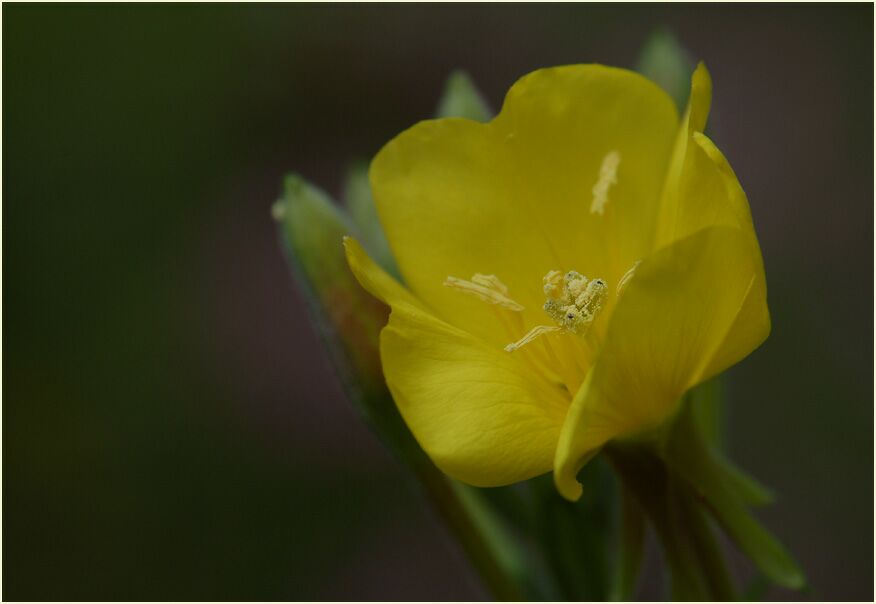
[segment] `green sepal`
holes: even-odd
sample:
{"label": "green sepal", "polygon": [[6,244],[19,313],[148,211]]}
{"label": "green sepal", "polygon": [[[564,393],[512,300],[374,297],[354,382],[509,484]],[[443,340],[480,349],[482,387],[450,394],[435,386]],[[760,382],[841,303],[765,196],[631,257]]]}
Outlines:
{"label": "green sepal", "polygon": [[773,502],[773,495],[769,489],[739,469],[722,453],[724,446],[724,393],[722,376],[718,376],[692,389],[687,395],[687,404],[705,444],[711,448],[715,464],[727,486],[736,493],[747,504],[753,506],[762,506]]}
{"label": "green sepal", "polygon": [[696,421],[706,441],[719,449],[723,449],[724,443],[724,402],[722,376],[717,376],[691,389],[688,395]]}
{"label": "green sepal", "polygon": [[310,313],[349,398],[375,430],[400,456],[419,458],[422,453],[403,421],[386,389],[380,365],[378,340],[380,331],[388,320],[388,308],[361,289],[348,267],[341,242],[345,235],[358,234],[353,224],[324,191],[293,174],[285,178],[283,196],[273,207],[273,216],[279,221],[281,237],[292,273],[306,301]]}
{"label": "green sepal", "polygon": [[660,544],[671,579],[672,599],[677,600],[734,600],[735,595],[720,549],[715,540],[703,510],[690,486],[678,477],[651,447],[628,443],[616,443],[606,448],[606,453],[624,484],[634,496],[646,515]]}
{"label": "green sepal", "polygon": [[436,111],[436,118],[460,117],[480,122],[486,122],[493,118],[494,113],[476,87],[470,76],[462,70],[457,70],[448,75],[443,94]]}
{"label": "green sepal", "polygon": [[765,486],[739,468],[718,451],[713,450],[712,455],[716,470],[720,475],[727,489],[735,493],[744,504],[754,507],[760,507],[774,502],[774,494]]}
{"label": "green sepal", "polygon": [[728,471],[729,465],[721,460],[702,436],[690,407],[689,401],[685,401],[661,448],[661,455],[671,469],[687,482],[690,486],[707,505],[715,519],[740,548],[770,580],[779,585],[793,589],[801,589],[805,584],[804,574],[785,548],[760,525],[748,509],[749,501],[762,502],[766,494],[752,481],[746,478],[737,470]]}
{"label": "green sepal", "polygon": [[395,278],[400,279],[400,274],[379,218],[371,191],[368,173],[368,163],[364,161],[357,161],[352,164],[348,170],[344,187],[344,198],[345,206],[360,236],[360,242],[378,264]]}
{"label": "green sepal", "polygon": [[725,459],[709,441],[708,434],[696,412],[696,398],[689,394],[680,402],[678,414],[650,439],[614,443],[605,450],[626,487],[633,494],[653,527],[665,556],[672,580],[672,591],[674,599],[735,599],[733,582],[726,568],[721,550],[714,538],[711,522],[712,518],[755,564],[769,581],[787,588],[801,589],[805,582],[802,572],[788,553],[754,518],[748,508],[770,500],[769,492]]}
{"label": "green sepal", "polygon": [[690,55],[678,41],[672,33],[665,29],[660,29],[653,32],[647,40],[639,55],[636,70],[662,87],[671,97],[675,102],[680,114],[685,111],[690,91],[690,76],[694,67],[694,62]]}
{"label": "green sepal", "polygon": [[347,265],[341,242],[343,237],[357,232],[348,216],[341,211],[324,191],[312,185],[299,176],[291,173],[284,180],[283,196],[273,205],[272,212],[280,227],[280,235],[294,276],[331,354],[332,359],[342,372],[346,384],[354,379],[359,387],[364,383],[370,388],[377,388],[381,381],[377,348],[378,334],[388,315],[385,306],[379,303],[368,303],[362,312],[354,312],[367,297],[355,281]]}

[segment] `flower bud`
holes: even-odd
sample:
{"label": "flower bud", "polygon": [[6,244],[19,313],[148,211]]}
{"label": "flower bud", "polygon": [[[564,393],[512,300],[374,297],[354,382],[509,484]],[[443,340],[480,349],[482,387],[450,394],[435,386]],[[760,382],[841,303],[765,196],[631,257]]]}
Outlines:
{"label": "flower bud", "polygon": [[[387,307],[364,292],[355,281],[346,263],[342,243],[343,236],[355,231],[349,218],[332,201],[326,193],[295,174],[285,178],[283,197],[272,207],[272,214],[280,225],[280,233],[292,271],[330,355],[354,403],[361,408],[371,420],[379,422],[375,415],[397,413],[386,392],[380,367],[377,335],[389,316]],[[373,409],[380,398],[380,405],[388,407],[389,411]]]}
{"label": "flower bud", "polygon": [[493,116],[493,112],[475,86],[469,75],[465,71],[458,70],[451,73],[446,82],[444,92],[436,112],[436,118],[458,117],[470,119],[481,122],[488,122]]}

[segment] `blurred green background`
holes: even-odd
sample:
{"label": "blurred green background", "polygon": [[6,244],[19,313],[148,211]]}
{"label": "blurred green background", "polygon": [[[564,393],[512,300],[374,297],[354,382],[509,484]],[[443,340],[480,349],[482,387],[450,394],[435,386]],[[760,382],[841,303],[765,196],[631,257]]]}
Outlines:
{"label": "blurred green background", "polygon": [[[3,598],[7,599],[475,599],[485,597],[458,549],[343,397],[287,272],[269,213],[285,172],[293,169],[337,194],[349,159],[369,156],[397,132],[433,113],[446,76],[455,67],[467,68],[496,108],[513,80],[538,66],[593,61],[632,68],[648,33],[663,24],[708,65],[716,82],[711,135],[728,156],[749,196],[766,263],[774,328],[766,344],[730,373],[727,442],[733,458],[777,491],[779,501],[759,515],[802,561],[816,598],[870,600],[873,596],[873,6],[453,5],[8,5],[3,5]],[[660,597],[648,580],[642,594]],[[795,594],[773,591],[771,597],[797,599]]]}

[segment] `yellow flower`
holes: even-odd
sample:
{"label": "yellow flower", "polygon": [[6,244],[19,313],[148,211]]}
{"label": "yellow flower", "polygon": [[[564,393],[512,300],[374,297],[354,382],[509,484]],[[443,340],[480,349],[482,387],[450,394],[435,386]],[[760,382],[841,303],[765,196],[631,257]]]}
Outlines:
{"label": "yellow flower", "polygon": [[421,122],[389,142],[374,159],[369,176],[377,208],[405,285],[385,274],[352,238],[345,240],[349,264],[363,287],[392,307],[391,319],[381,334],[381,357],[387,384],[408,426],[433,461],[450,476],[477,486],[502,486],[553,470],[558,491],[572,501],[582,494],[576,472],[608,442],[648,435],[672,417],[684,392],[742,359],[765,339],[770,329],[763,264],[744,193],[725,158],[703,132],[711,98],[711,81],[703,65],[694,72],[690,105],[680,122],[671,99],[656,85],[632,72],[594,64],[541,69],[520,79],[509,91],[500,115],[487,124],[454,118]]}

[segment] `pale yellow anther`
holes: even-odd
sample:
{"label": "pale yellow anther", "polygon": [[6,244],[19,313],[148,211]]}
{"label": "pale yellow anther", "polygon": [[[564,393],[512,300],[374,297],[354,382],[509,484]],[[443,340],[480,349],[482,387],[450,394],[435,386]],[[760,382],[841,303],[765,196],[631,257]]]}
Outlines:
{"label": "pale yellow anther", "polygon": [[586,335],[587,331],[602,309],[608,297],[607,283],[601,279],[590,280],[576,271],[570,271],[564,274],[553,269],[543,277],[546,300],[542,308],[557,326],[537,326],[517,342],[507,345],[504,350],[511,352],[527,344],[543,334],[558,331],[578,335]]}
{"label": "pale yellow anther", "polygon": [[544,293],[548,298],[557,299],[563,294],[563,276],[562,272],[556,270],[552,270],[545,275],[543,279],[544,287],[543,286]]}
{"label": "pale yellow anther", "polygon": [[608,290],[607,285],[603,279],[593,279],[588,285],[585,291],[576,303],[581,309],[586,311],[595,316],[601,309],[608,296]]}
{"label": "pale yellow anther", "polygon": [[605,206],[609,200],[608,193],[611,186],[617,183],[617,170],[621,159],[619,151],[611,151],[605,156],[601,165],[600,172],[598,180],[592,189],[593,196],[589,213],[603,215],[605,210]]}
{"label": "pale yellow anther", "polygon": [[599,313],[607,297],[607,287],[605,281],[601,279],[589,280],[576,271],[570,271],[564,275],[564,295],[557,299],[549,299],[545,302],[544,310],[564,331],[580,335],[584,334]]}
{"label": "pale yellow anther", "polygon": [[618,284],[616,290],[617,295],[620,296],[620,295],[634,275],[636,270],[641,263],[641,260],[637,260],[627,272],[623,275]]}
{"label": "pale yellow anther", "polygon": [[578,334],[583,333],[585,327],[591,323],[593,319],[593,314],[583,308],[580,308],[575,305],[569,305],[564,307],[558,321],[561,328],[567,332]]}
{"label": "pale yellow anther", "polygon": [[474,296],[485,302],[497,305],[510,310],[518,312],[524,310],[523,306],[507,296],[508,289],[495,275],[487,275],[475,274],[470,281],[465,280],[450,276],[445,279],[444,285]]}
{"label": "pale yellow anther", "polygon": [[588,279],[584,276],[574,271],[571,271],[565,275],[565,288],[571,299],[575,299],[579,296],[584,293],[588,283]]}
{"label": "pale yellow anther", "polygon": [[473,283],[495,290],[503,295],[507,296],[509,289],[499,278],[494,275],[484,275],[479,273],[475,273],[471,280]]}
{"label": "pale yellow anther", "polygon": [[508,352],[512,352],[531,342],[537,338],[548,333],[560,331],[560,327],[552,326],[540,325],[535,327],[519,340],[517,342],[506,345],[504,350]]}

